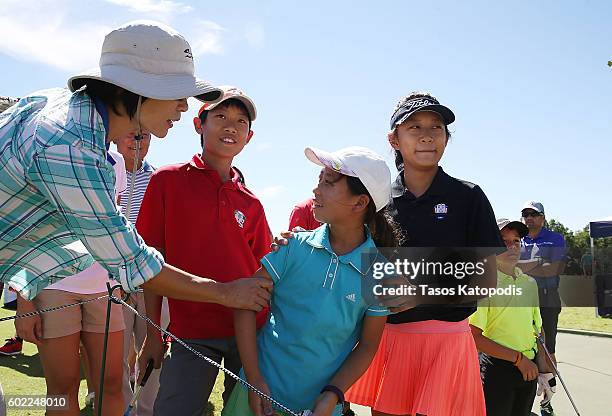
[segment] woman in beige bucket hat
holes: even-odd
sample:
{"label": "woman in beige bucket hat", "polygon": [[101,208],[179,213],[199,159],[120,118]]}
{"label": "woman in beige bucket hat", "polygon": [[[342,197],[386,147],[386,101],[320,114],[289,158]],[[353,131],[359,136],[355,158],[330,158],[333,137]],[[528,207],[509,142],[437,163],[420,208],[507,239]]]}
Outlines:
{"label": "woman in beige bucket hat", "polygon": [[[215,102],[221,98],[221,90],[195,78],[192,52],[189,43],[176,31],[160,23],[139,21],[127,24],[108,33],[103,43],[99,68],[71,77],[68,82],[69,88],[40,91],[23,98],[0,116],[0,203],[0,279],[19,292],[19,313],[32,311],[31,299],[43,288],[64,277],[78,273],[97,260],[128,293],[141,286],[158,294],[180,299],[217,303],[234,308],[260,310],[269,300],[269,283],[264,280],[245,279],[223,284],[187,273],[163,262],[163,253],[146,245],[129,222],[118,211],[113,197],[114,176],[111,159],[107,156],[108,143],[114,138],[140,134],[144,129],[162,138],[187,109],[187,97],[194,97],[204,102]],[[40,317],[16,320],[19,334],[25,339],[36,343],[40,334]]]}

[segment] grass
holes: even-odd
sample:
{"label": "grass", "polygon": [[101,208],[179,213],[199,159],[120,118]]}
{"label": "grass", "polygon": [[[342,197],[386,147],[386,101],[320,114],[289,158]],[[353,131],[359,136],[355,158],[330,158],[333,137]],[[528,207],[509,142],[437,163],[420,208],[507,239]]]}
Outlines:
{"label": "grass", "polygon": [[561,328],[588,330],[612,333],[612,319],[606,319],[596,316],[594,307],[567,307],[562,309],[562,311],[559,317],[558,327]]}
{"label": "grass", "polygon": [[[0,380],[5,395],[46,394],[46,385],[36,345],[25,342],[23,352],[20,356],[0,356]],[[223,375],[221,373],[217,379],[204,416],[219,416],[222,409]],[[87,393],[86,382],[82,374],[79,395],[80,415],[93,415],[92,409],[85,406],[85,397]],[[0,322],[0,343],[4,344],[4,339],[13,337],[15,330],[13,321]],[[45,415],[43,410],[11,410],[7,411],[9,416],[34,416]],[[0,318],[14,315],[13,311],[0,308]]]}

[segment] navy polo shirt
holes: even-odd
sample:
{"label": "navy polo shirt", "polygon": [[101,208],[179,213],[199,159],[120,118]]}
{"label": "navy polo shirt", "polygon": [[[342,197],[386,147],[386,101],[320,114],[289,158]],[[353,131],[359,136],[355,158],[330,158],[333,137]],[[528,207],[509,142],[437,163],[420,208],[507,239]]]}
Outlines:
{"label": "navy polo shirt", "polygon": [[[440,166],[432,183],[427,191],[417,199],[404,185],[403,171],[400,172],[392,187],[392,199],[386,210],[399,225],[404,235],[401,245],[405,247],[488,247],[497,248],[504,247],[492,208],[485,194],[478,185],[451,177]],[[389,316],[388,323],[395,324],[431,320],[452,321],[454,322],[464,320],[476,310],[476,302],[470,302],[462,306],[430,305],[422,305],[407,311]],[[468,283],[463,279],[462,284]]]}
{"label": "navy polo shirt", "polygon": [[[565,261],[566,247],[564,238],[561,234],[544,228],[542,228],[536,237],[532,239],[529,235],[525,236],[521,242],[521,260],[527,260],[540,257],[549,262]],[[542,277],[529,273],[536,281],[539,288],[558,288],[559,284],[559,276],[549,277]]]}

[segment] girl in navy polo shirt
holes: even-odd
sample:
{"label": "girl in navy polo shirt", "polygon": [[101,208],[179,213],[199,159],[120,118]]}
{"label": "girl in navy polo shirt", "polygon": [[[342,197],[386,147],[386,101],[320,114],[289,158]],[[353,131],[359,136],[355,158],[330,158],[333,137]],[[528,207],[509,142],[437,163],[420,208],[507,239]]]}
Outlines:
{"label": "girl in navy polo shirt", "polygon": [[[362,254],[377,254],[377,246],[393,246],[397,244],[396,231],[383,213],[391,195],[390,172],[383,158],[365,148],[351,147],[333,153],[307,148],[306,155],[311,161],[325,168],[314,191],[314,215],[323,225],[313,231],[296,233],[289,243],[261,259],[262,268],[255,274],[271,280],[274,285],[268,321],[256,337],[255,314],[245,310],[235,311],[235,332],[243,368],[241,377],[295,412],[311,408],[316,416],[340,416],[345,392],[367,368],[376,352],[389,313],[387,309],[369,302],[362,286],[364,279],[370,275],[375,257]],[[237,384],[222,415],[239,416],[271,414],[272,405]]]}
{"label": "girl in navy polo shirt", "polygon": [[[421,306],[390,316],[377,353],[369,369],[347,393],[347,401],[372,407],[372,415],[485,416],[485,407],[477,353],[467,320],[477,307],[473,303],[462,303],[460,307],[442,304]],[[493,211],[485,195],[477,185],[448,176],[438,164],[445,150],[450,134],[447,127],[456,119],[452,111],[438,102],[433,96],[423,93],[414,93],[399,101],[393,113],[388,139],[395,152],[399,174],[392,187],[392,199],[386,210],[399,225],[405,238],[400,245],[407,247],[502,247]]]}

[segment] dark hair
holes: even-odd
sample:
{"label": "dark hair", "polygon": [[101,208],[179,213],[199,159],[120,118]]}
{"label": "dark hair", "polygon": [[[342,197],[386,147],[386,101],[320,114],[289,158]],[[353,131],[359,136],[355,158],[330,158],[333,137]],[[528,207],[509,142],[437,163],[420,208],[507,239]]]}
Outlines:
{"label": "dark hair", "polygon": [[[422,98],[431,98],[437,101],[436,97],[427,92],[417,92],[419,91],[410,93],[408,96],[401,98],[396,105],[394,112],[405,102],[413,99]],[[399,150],[394,149],[395,157],[395,164],[398,170],[402,170],[404,168],[404,164],[402,156]],[[446,133],[447,141],[451,138],[451,134],[449,130],[447,125],[445,125],[445,129]],[[393,134],[397,134],[397,128],[394,128]]]}
{"label": "dark hair", "polygon": [[377,212],[373,199],[359,178],[346,175],[349,191],[355,195],[360,195],[365,194],[371,199],[368,205],[364,221],[371,233],[373,239],[377,247],[393,247],[398,246],[401,239],[401,232],[399,227],[393,219],[387,214],[385,208]]}
{"label": "dark hair", "polygon": [[238,176],[238,182],[242,184],[242,185],[246,185],[245,183],[245,179],[243,174],[241,170],[239,170],[236,166],[232,166],[235,171],[237,172]]}
{"label": "dark hair", "polygon": [[[91,79],[84,80],[81,84],[86,86],[85,92],[92,98],[98,98],[111,108],[111,109],[116,115],[120,116],[122,115],[118,110],[119,103],[125,110],[129,118],[132,119],[135,117],[138,103],[139,95],[131,92],[113,84],[103,81]],[[147,97],[142,96],[141,102],[147,101]]]}
{"label": "dark hair", "polygon": [[[234,98],[231,98],[217,105],[214,109],[224,109],[229,107],[234,106],[239,108],[246,113],[249,123],[249,129],[251,128],[252,122],[250,114],[247,108],[242,101]],[[204,110],[199,116],[202,125],[204,124],[208,114],[210,110]],[[203,139],[203,135],[200,135],[200,139],[201,147],[204,148]]]}

